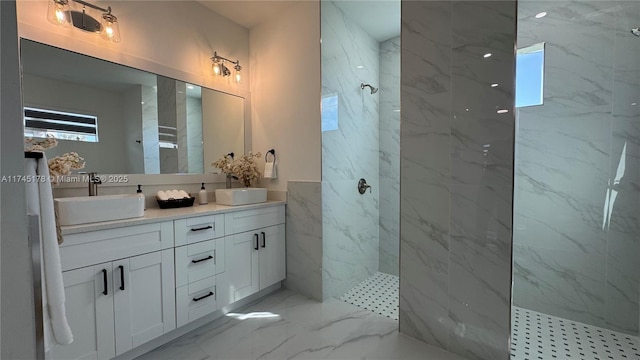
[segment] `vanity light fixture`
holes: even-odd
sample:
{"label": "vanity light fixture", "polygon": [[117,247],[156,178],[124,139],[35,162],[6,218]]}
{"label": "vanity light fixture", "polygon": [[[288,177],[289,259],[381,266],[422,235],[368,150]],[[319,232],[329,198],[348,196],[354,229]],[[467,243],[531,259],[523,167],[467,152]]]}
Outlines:
{"label": "vanity light fixture", "polygon": [[[48,8],[47,19],[52,23],[59,26],[65,26],[72,25],[81,30],[98,34],[104,39],[113,42],[120,42],[121,39],[118,20],[116,16],[112,14],[110,5],[106,9],[82,0],[50,0]],[[86,13],[86,7],[103,12],[99,21],[92,16]],[[69,5],[69,1],[82,5],[82,10],[72,10]]]}
{"label": "vanity light fixture", "polygon": [[242,68],[239,63],[239,60],[233,61],[224,57],[217,55],[217,52],[214,52],[214,56],[211,58],[212,62],[212,67],[214,75],[218,76],[227,77],[232,75],[232,73],[228,66],[224,64],[227,63],[233,65],[234,72],[233,74],[233,78],[236,83],[241,83],[242,78],[241,73]]}

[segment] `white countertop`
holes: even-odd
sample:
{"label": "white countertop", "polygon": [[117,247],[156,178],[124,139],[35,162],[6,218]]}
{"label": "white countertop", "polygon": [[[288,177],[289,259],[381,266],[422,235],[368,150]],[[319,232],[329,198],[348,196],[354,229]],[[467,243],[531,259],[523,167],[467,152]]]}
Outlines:
{"label": "white countertop", "polygon": [[65,226],[60,227],[62,236],[67,235],[92,231],[103,230],[120,227],[138,225],[187,218],[195,216],[218,214],[236,211],[246,210],[277,205],[285,205],[286,201],[269,200],[263,203],[235,206],[230,206],[213,203],[202,205],[195,204],[194,206],[181,208],[169,209],[164,209],[154,208],[146,209],[143,217],[103,222],[91,223],[79,225]]}

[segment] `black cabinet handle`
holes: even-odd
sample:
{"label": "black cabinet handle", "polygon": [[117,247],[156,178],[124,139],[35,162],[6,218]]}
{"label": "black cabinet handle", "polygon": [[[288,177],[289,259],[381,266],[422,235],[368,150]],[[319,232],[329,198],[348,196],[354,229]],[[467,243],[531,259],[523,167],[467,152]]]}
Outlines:
{"label": "black cabinet handle", "polygon": [[205,261],[212,259],[213,259],[213,256],[209,255],[208,257],[197,260],[192,260],[192,263],[197,263]]}
{"label": "black cabinet handle", "polygon": [[198,298],[193,298],[193,301],[196,302],[202,300],[206,298],[214,295],[214,293],[210,291],[208,294]]}
{"label": "black cabinet handle", "polygon": [[255,240],[255,248],[253,249],[258,250],[259,250],[259,238],[258,234],[254,234]]}
{"label": "black cabinet handle", "polygon": [[121,284],[119,288],[123,291],[125,290],[124,272],[124,266],[122,265],[119,266],[120,272],[120,276]]}
{"label": "black cabinet handle", "polygon": [[209,225],[209,226],[198,228],[193,228],[190,230],[194,232],[198,231],[201,231],[209,229],[213,229],[213,226]]}
{"label": "black cabinet handle", "polygon": [[103,295],[108,295],[108,284],[107,275],[107,271],[106,269],[102,269],[103,279]]}
{"label": "black cabinet handle", "polygon": [[262,243],[261,247],[265,248],[266,246],[266,236],[265,232],[261,232],[262,238]]}

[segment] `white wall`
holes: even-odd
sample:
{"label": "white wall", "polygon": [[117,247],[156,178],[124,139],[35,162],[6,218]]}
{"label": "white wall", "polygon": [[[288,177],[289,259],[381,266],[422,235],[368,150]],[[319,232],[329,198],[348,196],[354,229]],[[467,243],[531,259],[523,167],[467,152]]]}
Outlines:
{"label": "white wall", "polygon": [[126,130],[123,111],[123,102],[125,93],[110,91],[88,86],[26,74],[23,77],[23,89],[27,89],[23,95],[24,106],[30,106],[50,110],[65,111],[98,116],[98,135],[99,141],[95,143],[64,140],[59,140],[57,147],[46,152],[48,158],[74,151],[84,158],[86,163],[84,171],[97,171],[105,173],[127,173],[128,169],[125,139]]}
{"label": "white wall", "polygon": [[[194,1],[93,1],[96,5],[111,6],[114,14],[119,18],[122,41],[116,44],[109,43],[93,35],[74,28],[66,29],[55,26],[46,21],[47,0],[35,0],[18,2],[18,16],[19,36],[73,51],[111,61],[206,87],[241,95],[246,95],[250,85],[248,74],[250,73],[249,54],[249,30],[223,17]],[[241,85],[230,84],[226,79],[213,78],[210,58],[215,50],[222,56],[240,60],[247,80]]]}
{"label": "white wall", "polygon": [[[35,331],[32,296],[32,275],[29,248],[27,238],[26,204],[24,183],[15,183],[1,182],[0,187],[0,216],[1,290],[1,340],[0,359],[34,359],[36,355],[35,348]],[[7,176],[24,174],[22,111],[21,106],[17,35],[15,12],[15,1],[11,0],[0,1],[0,147],[0,173]]]}
{"label": "white wall", "polygon": [[278,16],[252,29],[250,33],[252,110],[252,149],[263,153],[272,148],[276,150],[278,165],[278,180],[262,180],[261,185],[271,189],[286,190],[288,180],[300,180],[317,181],[321,180],[321,133],[320,109],[321,89],[320,66],[320,13],[318,1],[305,1],[293,6]]}
{"label": "white wall", "polygon": [[204,141],[202,146],[204,162],[204,168],[206,173],[212,172],[216,173],[220,171],[211,164],[220,158],[225,154],[232,152],[237,155],[243,154],[244,144],[244,125],[242,121],[244,116],[245,110],[242,98],[230,96],[219,92],[205,91],[201,93],[202,99],[202,130]]}

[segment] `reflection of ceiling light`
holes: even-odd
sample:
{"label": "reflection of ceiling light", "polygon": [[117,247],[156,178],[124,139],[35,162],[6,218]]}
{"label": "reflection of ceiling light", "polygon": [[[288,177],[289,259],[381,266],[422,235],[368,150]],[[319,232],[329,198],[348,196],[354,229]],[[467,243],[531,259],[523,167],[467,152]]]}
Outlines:
{"label": "reflection of ceiling light", "polygon": [[465,111],[468,112],[471,110],[468,108],[466,108]]}
{"label": "reflection of ceiling light", "polygon": [[492,54],[491,53],[487,53],[483,55],[484,58],[488,58],[492,56]]}
{"label": "reflection of ceiling light", "polygon": [[506,109],[501,109],[496,111],[498,112],[496,113],[501,114],[507,113],[510,112]]}
{"label": "reflection of ceiling light", "polygon": [[143,100],[141,103],[143,106],[145,104]]}
{"label": "reflection of ceiling light", "polygon": [[545,17],[547,14],[547,12],[541,12],[537,14],[536,13],[535,18],[539,19]]}
{"label": "reflection of ceiling light", "polygon": [[194,86],[190,85],[187,85],[187,89],[191,89],[190,90],[194,89]]}
{"label": "reflection of ceiling light", "polygon": [[490,87],[495,87],[493,88],[498,87],[499,84],[495,83],[494,83],[490,85],[492,86]]}
{"label": "reflection of ceiling light", "polygon": [[359,65],[355,67],[358,69],[362,69],[365,67],[361,65]]}
{"label": "reflection of ceiling light", "polygon": [[638,104],[635,102],[630,105],[635,106]]}

